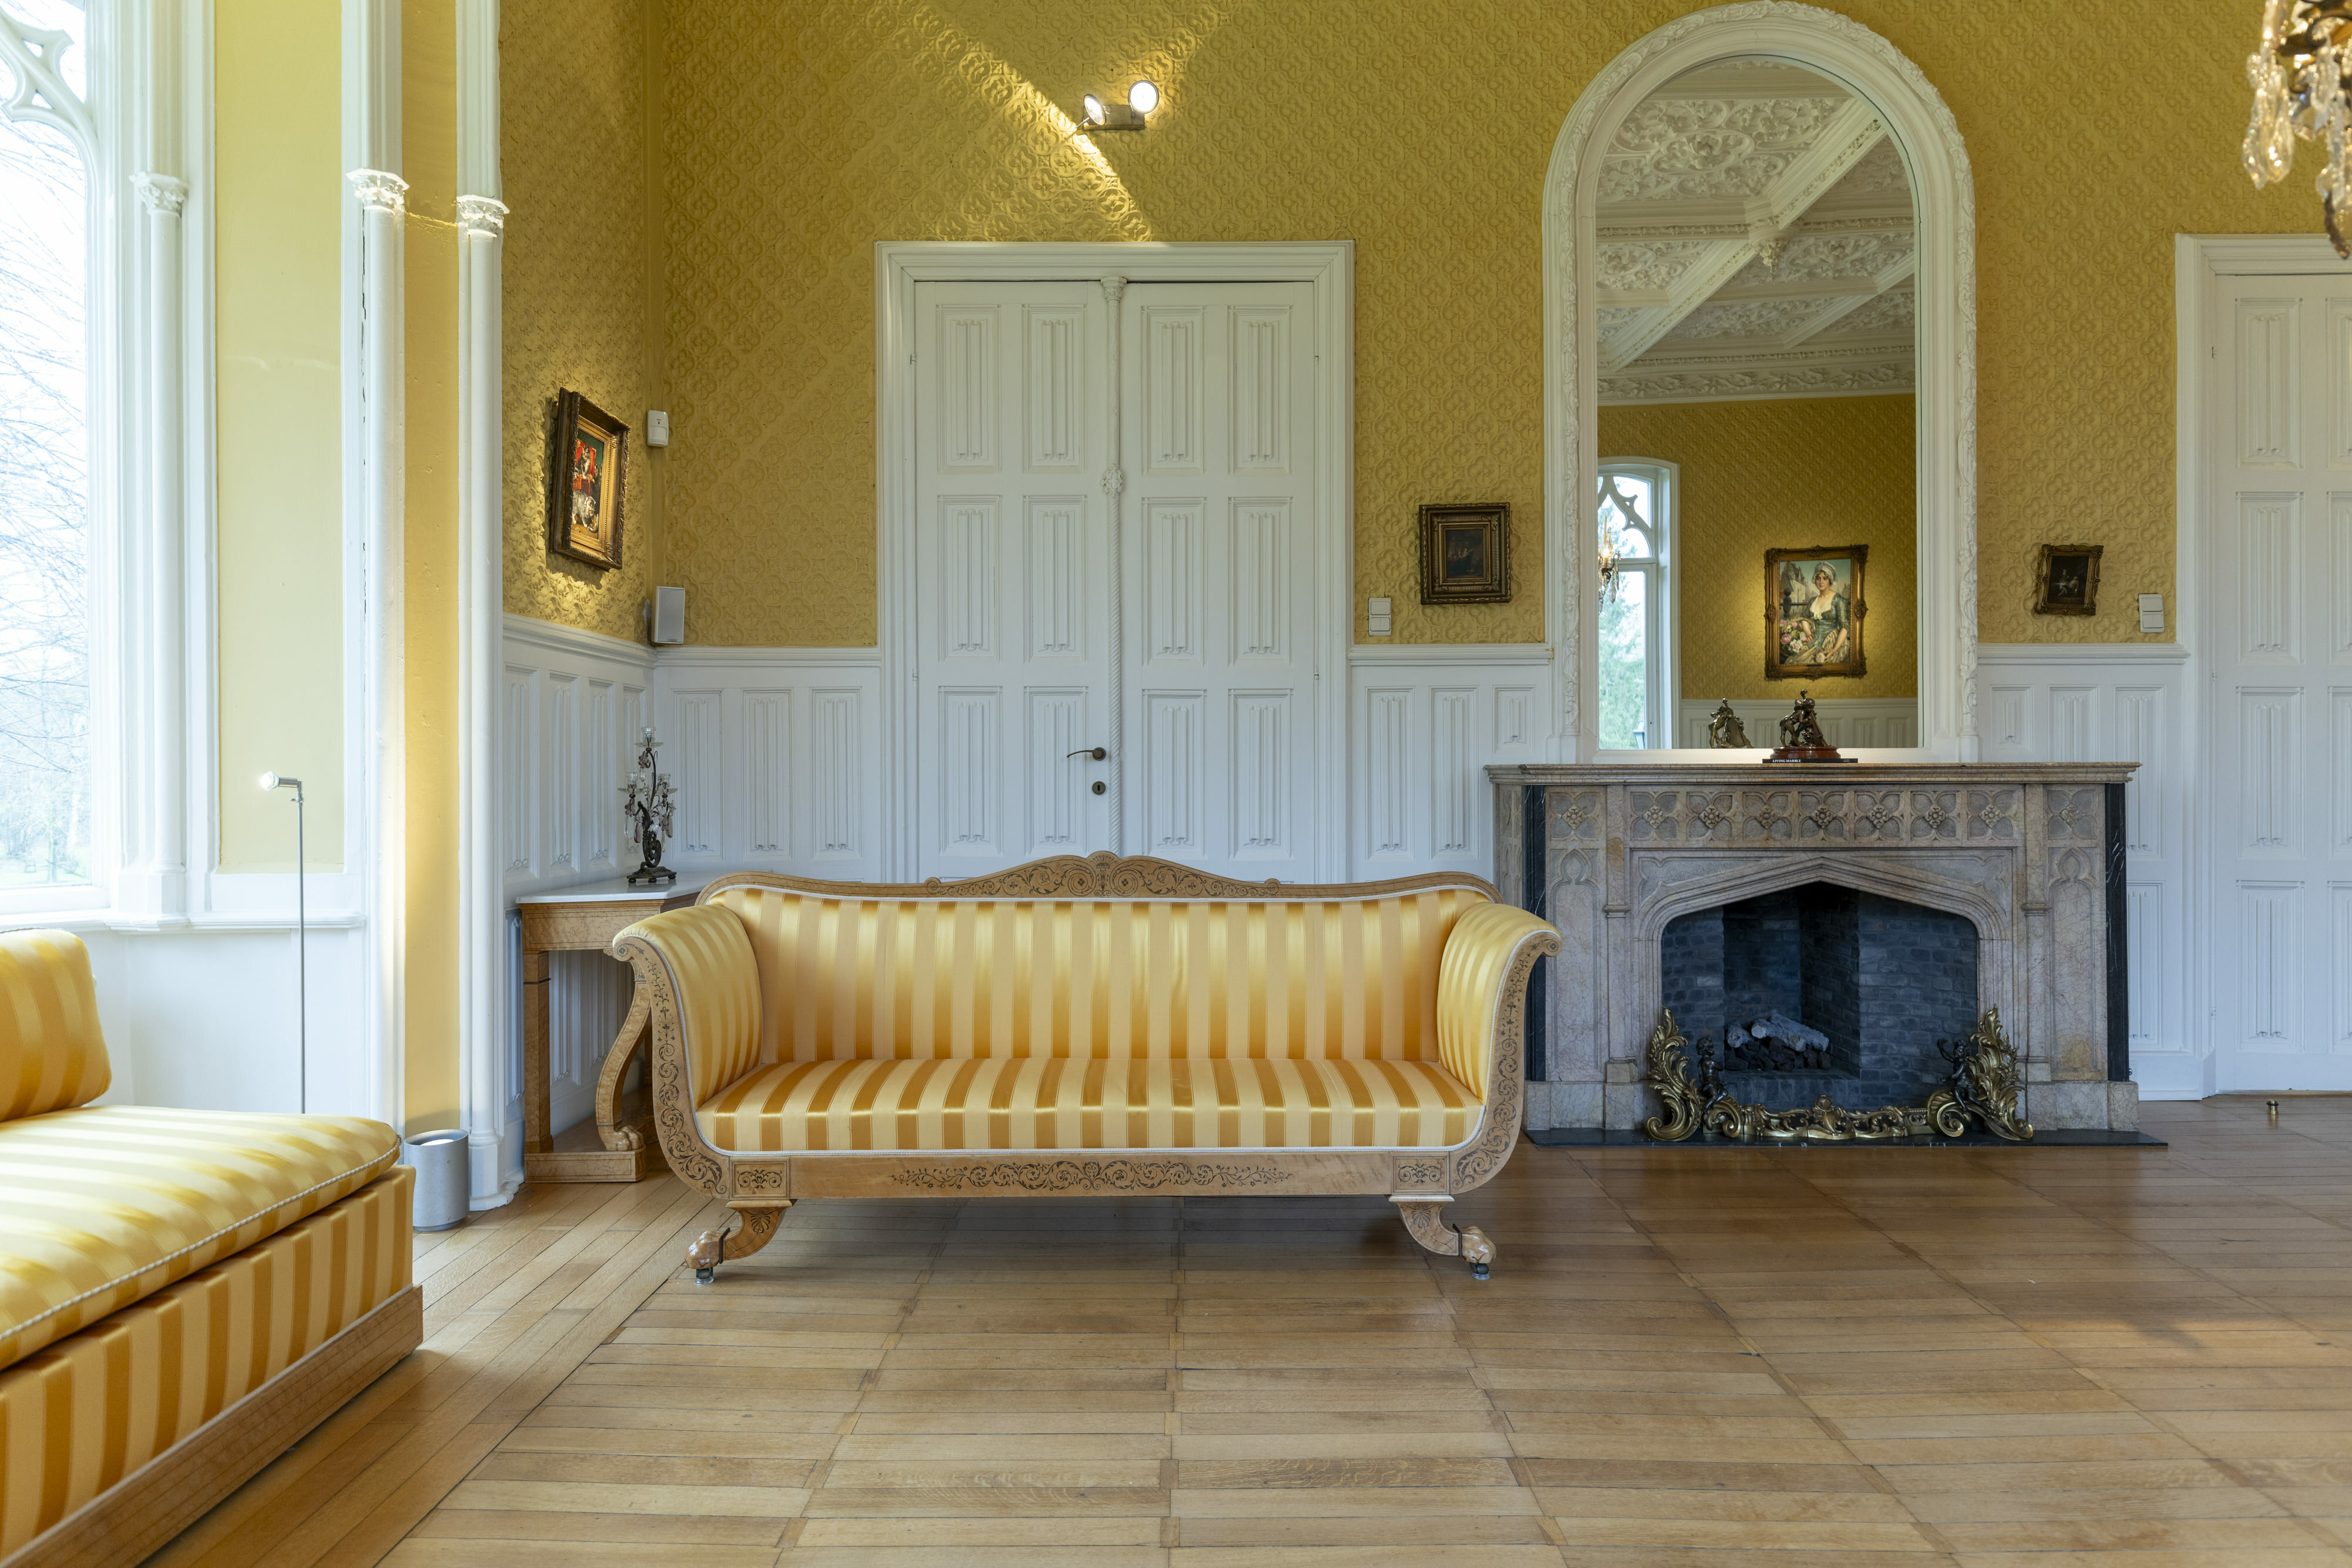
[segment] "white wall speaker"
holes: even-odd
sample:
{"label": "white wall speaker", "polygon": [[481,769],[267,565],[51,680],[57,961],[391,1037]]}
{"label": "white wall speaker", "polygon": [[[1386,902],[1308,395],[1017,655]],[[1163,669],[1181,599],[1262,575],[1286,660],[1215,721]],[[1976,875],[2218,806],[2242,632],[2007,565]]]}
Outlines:
{"label": "white wall speaker", "polygon": [[678,645],[685,642],[686,595],[683,589],[677,587],[656,587],[652,642],[657,645]]}

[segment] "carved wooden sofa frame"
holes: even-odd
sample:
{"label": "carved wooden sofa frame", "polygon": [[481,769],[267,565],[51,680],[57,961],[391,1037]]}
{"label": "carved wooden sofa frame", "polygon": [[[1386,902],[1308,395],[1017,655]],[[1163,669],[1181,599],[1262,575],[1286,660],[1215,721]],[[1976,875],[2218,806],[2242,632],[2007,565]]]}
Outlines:
{"label": "carved wooden sofa frame", "polygon": [[[710,1282],[719,1263],[756,1254],[773,1238],[784,1212],[799,1199],[831,1197],[1316,1195],[1386,1195],[1415,1240],[1436,1255],[1462,1258],[1485,1280],[1496,1248],[1475,1225],[1455,1228],[1444,1218],[1444,1205],[1494,1178],[1512,1154],[1523,1123],[1526,1007],[1533,965],[1561,949],[1559,933],[1531,918],[1501,967],[1486,1084],[1475,1084],[1485,1108],[1465,1141],[1446,1148],[1319,1147],[1316,1149],[836,1151],[741,1154],[717,1149],[701,1134],[688,1073],[677,981],[660,949],[634,925],[614,939],[610,953],[632,967],[637,989],[631,1018],[646,1014],[646,1036],[625,1026],[604,1077],[616,1086],[637,1038],[650,1039],[649,1082],[653,1123],[668,1166],[685,1183],[725,1202],[737,1217],[731,1226],[704,1231],[688,1252],[698,1281]],[[731,886],[756,885],[844,898],[1250,900],[1368,898],[1444,889],[1474,890],[1508,910],[1491,883],[1467,873],[1436,873],[1374,883],[1318,885],[1235,882],[1162,860],[1099,853],[1046,859],[980,878],[915,884],[838,883],[759,873],[730,873],[703,888],[697,905]]]}

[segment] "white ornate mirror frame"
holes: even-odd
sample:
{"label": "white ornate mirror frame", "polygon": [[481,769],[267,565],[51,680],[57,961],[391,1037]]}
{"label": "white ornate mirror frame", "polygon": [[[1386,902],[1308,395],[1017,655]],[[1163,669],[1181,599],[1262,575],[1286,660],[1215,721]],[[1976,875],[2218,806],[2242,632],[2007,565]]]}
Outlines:
{"label": "white ornate mirror frame", "polygon": [[1594,257],[1601,157],[1626,117],[1657,88],[1689,69],[1734,56],[1779,57],[1840,79],[1877,109],[1902,152],[1916,200],[1917,295],[1918,748],[1869,752],[1872,760],[1977,761],[1974,198],[1967,152],[1954,116],[1916,65],[1882,37],[1843,15],[1786,0],[1747,0],[1677,18],[1631,45],[1594,78],[1574,106],[1557,138],[1543,195],[1547,507],[1547,639],[1554,652],[1556,760],[1752,759],[1752,753],[1599,753],[1597,727],[1594,536],[1598,393],[1595,315],[1581,308],[1596,288]]}

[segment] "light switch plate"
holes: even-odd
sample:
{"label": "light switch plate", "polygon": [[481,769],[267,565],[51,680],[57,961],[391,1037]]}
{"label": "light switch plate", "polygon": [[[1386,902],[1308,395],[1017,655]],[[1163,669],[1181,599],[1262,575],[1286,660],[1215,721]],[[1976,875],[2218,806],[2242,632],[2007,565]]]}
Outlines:
{"label": "light switch plate", "polygon": [[1368,632],[1370,636],[1383,637],[1391,635],[1391,599],[1387,597],[1375,597],[1369,600]]}
{"label": "light switch plate", "polygon": [[2138,630],[2144,633],[2161,633],[2165,629],[2165,611],[2163,595],[2159,593],[2138,594]]}
{"label": "light switch plate", "polygon": [[648,410],[646,416],[646,444],[650,447],[666,447],[670,442],[670,426],[669,414],[665,411]]}

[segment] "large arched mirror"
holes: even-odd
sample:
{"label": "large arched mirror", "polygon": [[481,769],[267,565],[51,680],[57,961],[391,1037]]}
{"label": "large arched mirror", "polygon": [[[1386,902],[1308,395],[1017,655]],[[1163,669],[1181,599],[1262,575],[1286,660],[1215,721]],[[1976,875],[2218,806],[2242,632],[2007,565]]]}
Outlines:
{"label": "large arched mirror", "polygon": [[1813,697],[1829,738],[1843,748],[1966,759],[1973,750],[1973,386],[1967,168],[1956,129],[1930,87],[1884,39],[1833,14],[1787,5],[1686,16],[1641,41],[1594,82],[1563,130],[1548,191],[1552,371],[1551,542],[1565,755],[1588,758],[1710,746],[1710,720],[1726,705],[1759,747],[1801,690]]}

